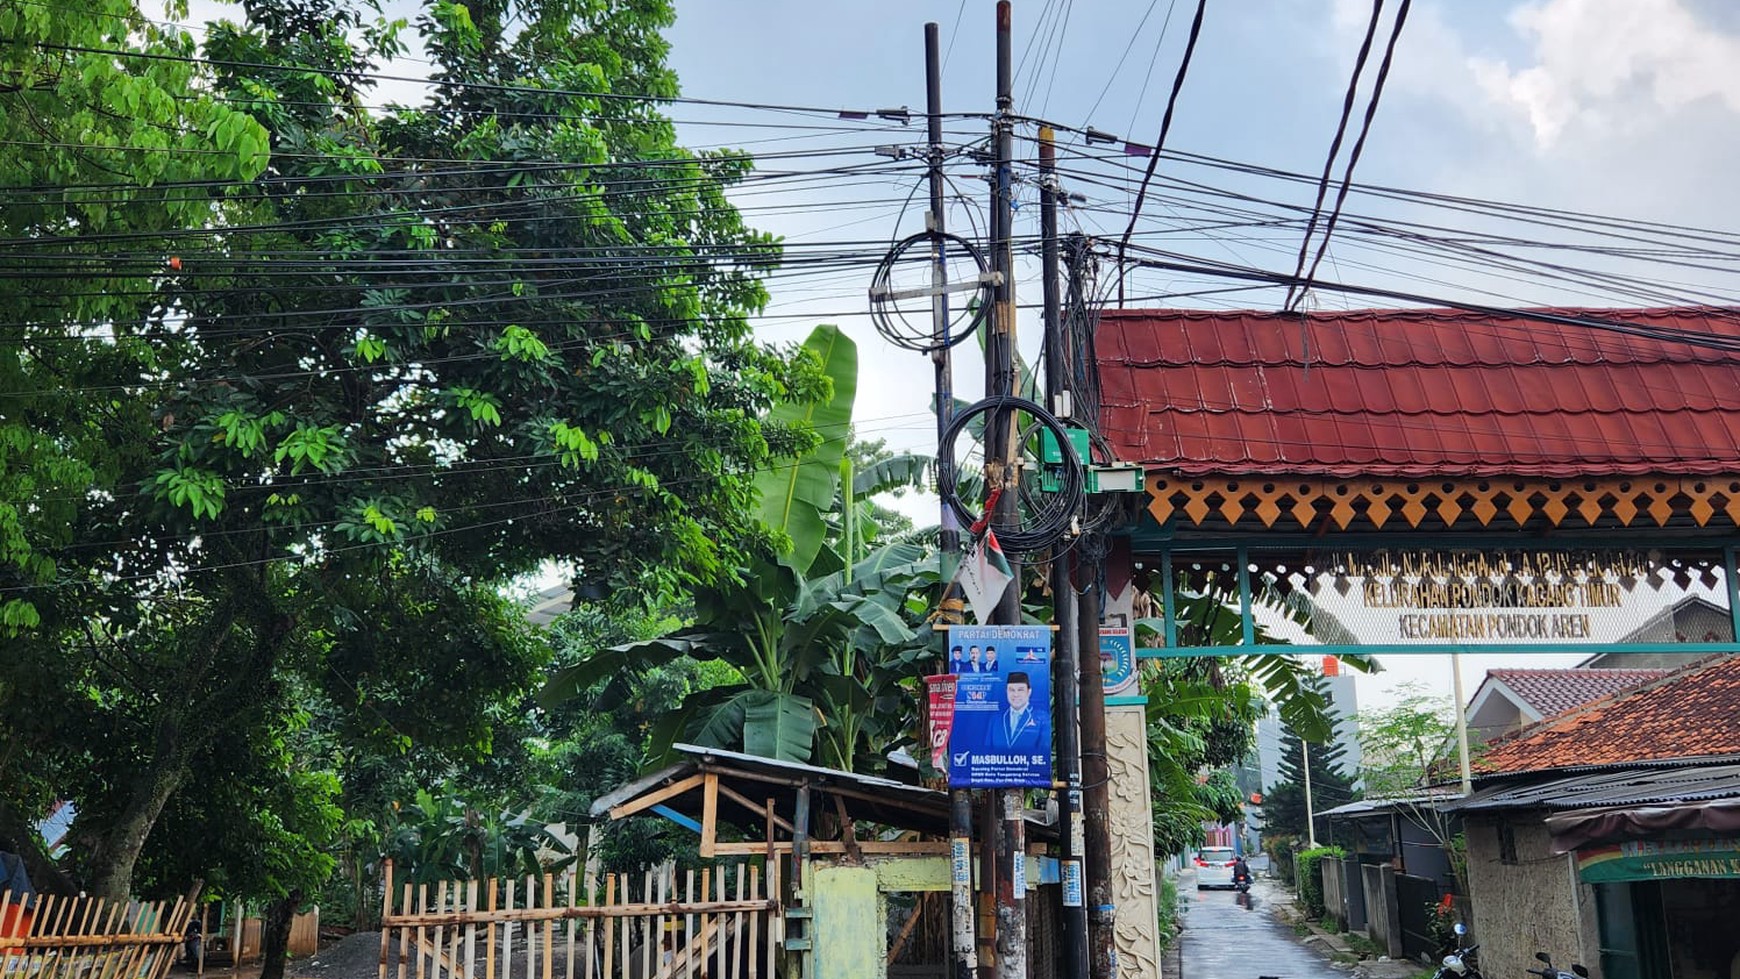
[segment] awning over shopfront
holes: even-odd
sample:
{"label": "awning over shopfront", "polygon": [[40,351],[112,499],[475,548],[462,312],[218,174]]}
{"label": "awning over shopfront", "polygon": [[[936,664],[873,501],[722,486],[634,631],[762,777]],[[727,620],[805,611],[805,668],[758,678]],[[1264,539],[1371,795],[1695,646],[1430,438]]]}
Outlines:
{"label": "awning over shopfront", "polygon": [[1726,838],[1686,840],[1635,840],[1580,848],[1575,852],[1579,877],[1584,883],[1598,883],[1689,878],[1740,878],[1740,836]]}
{"label": "awning over shopfront", "polygon": [[1545,820],[1555,853],[1576,853],[1581,878],[1589,883],[1686,877],[1740,877],[1740,761],[1637,769],[1591,771],[1545,781],[1509,782],[1484,789],[1442,808],[1467,812],[1525,809],[1559,810]]}

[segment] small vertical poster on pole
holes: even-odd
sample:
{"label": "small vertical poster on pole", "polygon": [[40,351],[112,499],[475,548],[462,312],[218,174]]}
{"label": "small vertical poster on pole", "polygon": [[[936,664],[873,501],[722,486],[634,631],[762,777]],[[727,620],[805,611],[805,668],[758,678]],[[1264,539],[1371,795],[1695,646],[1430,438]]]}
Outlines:
{"label": "small vertical poster on pole", "polygon": [[957,678],[953,673],[926,676],[929,697],[928,704],[928,731],[931,748],[931,767],[938,772],[947,772],[949,768],[947,751],[953,726]]}
{"label": "small vertical poster on pole", "polygon": [[1052,727],[1050,676],[1053,637],[1050,626],[962,626],[949,627],[950,663],[957,666],[951,731],[948,739],[947,766],[950,788],[997,788],[1050,787],[1052,783]]}

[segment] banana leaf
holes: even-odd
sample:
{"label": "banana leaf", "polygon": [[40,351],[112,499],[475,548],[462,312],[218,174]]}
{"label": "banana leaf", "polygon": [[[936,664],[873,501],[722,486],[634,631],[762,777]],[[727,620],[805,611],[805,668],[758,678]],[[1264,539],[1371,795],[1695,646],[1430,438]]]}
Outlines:
{"label": "banana leaf", "polygon": [[825,515],[832,509],[839,484],[841,462],[846,448],[857,384],[857,353],[855,343],[835,325],[820,325],[805,342],[804,349],[816,356],[833,384],[832,396],[824,402],[776,405],[767,416],[770,423],[810,428],[820,439],[814,447],[790,465],[779,465],[761,473],[755,481],[761,500],[759,518],[766,526],[786,532],[793,546],[784,559],[799,573],[807,573],[826,539]]}

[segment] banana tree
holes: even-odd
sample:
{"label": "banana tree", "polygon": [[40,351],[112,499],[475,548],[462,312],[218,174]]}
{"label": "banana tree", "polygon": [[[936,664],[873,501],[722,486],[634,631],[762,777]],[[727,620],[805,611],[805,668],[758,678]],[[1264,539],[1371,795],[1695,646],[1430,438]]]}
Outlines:
{"label": "banana tree", "polygon": [[[803,345],[833,382],[831,396],[817,402],[776,406],[763,423],[813,432],[813,446],[792,464],[768,470],[757,482],[761,500],[760,520],[783,546],[779,552],[752,556],[734,585],[701,589],[694,594],[695,616],[690,624],[656,639],[604,649],[554,679],[540,697],[547,703],[564,700],[608,677],[618,677],[683,656],[724,662],[733,668],[741,681],[694,692],[652,731],[655,758],[681,738],[787,760],[810,761],[820,730],[829,763],[849,766],[875,728],[874,713],[889,706],[892,664],[922,647],[907,597],[936,581],[936,556],[922,544],[897,542],[870,551],[858,559],[850,532],[842,549],[829,528],[839,509],[842,469],[856,387],[856,346],[834,326],[821,326]],[[613,696],[613,685],[605,685],[604,701]],[[847,527],[853,521],[848,492]]]}

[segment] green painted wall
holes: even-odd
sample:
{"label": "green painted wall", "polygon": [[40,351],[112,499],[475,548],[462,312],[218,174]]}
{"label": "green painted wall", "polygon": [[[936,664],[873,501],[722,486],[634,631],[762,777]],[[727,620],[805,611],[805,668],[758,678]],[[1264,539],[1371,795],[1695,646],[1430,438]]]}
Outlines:
{"label": "green painted wall", "polygon": [[886,903],[879,890],[877,870],[864,867],[817,867],[811,876],[808,901],[812,909],[813,979],[886,979]]}
{"label": "green painted wall", "polygon": [[889,859],[877,862],[875,868],[879,889],[885,892],[906,892],[949,891],[951,886],[949,857],[944,856],[926,856]]}

